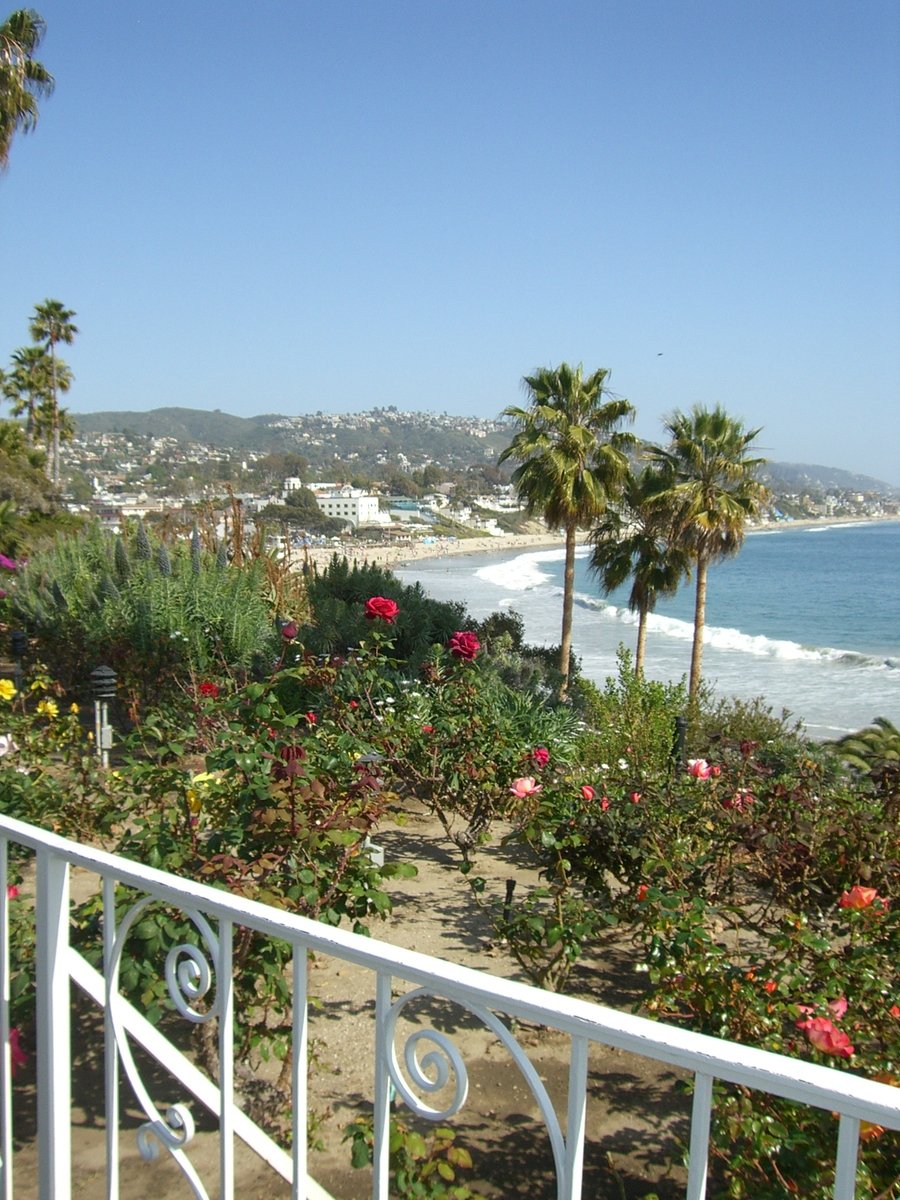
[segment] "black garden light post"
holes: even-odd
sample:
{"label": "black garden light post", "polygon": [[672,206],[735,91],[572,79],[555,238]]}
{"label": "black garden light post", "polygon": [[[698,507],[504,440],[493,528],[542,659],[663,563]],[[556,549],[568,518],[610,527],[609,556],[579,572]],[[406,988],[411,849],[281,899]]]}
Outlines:
{"label": "black garden light post", "polygon": [[109,767],[109,751],[112,746],[112,729],[109,723],[109,702],[116,694],[117,676],[109,666],[101,665],[92,671],[90,677],[94,703],[96,753],[103,767]]}
{"label": "black garden light post", "polygon": [[21,630],[13,630],[10,635],[10,644],[12,657],[15,663],[14,672],[14,681],[17,691],[21,689],[24,676],[23,662],[28,646],[28,638],[25,632]]}
{"label": "black garden light post", "polygon": [[674,731],[671,755],[673,766],[680,767],[684,766],[685,749],[687,725],[687,718],[683,715],[679,715],[675,717],[674,726]]}

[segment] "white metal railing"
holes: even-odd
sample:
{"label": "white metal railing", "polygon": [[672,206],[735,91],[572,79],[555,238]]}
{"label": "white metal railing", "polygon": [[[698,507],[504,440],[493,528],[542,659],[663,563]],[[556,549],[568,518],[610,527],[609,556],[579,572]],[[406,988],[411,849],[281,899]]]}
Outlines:
{"label": "white metal railing", "polygon": [[[467,1096],[467,1069],[451,1039],[435,1029],[419,1029],[406,1038],[400,1068],[397,1022],[407,1003],[423,995],[449,999],[478,1017],[508,1048],[541,1108],[555,1159],[558,1200],[576,1200],[581,1196],[589,1049],[591,1042],[625,1050],[694,1073],[687,1200],[705,1197],[713,1082],[721,1079],[840,1115],[836,1152],[835,1200],[854,1200],[860,1120],[900,1130],[900,1090],[850,1074],[714,1038],[495,977],[317,923],[78,844],[8,817],[0,819],[0,1200],[13,1200],[11,1060],[9,1042],[9,961],[7,851],[10,840],[36,851],[39,1200],[71,1200],[71,1108],[70,987],[73,980],[104,1009],[108,1198],[118,1198],[118,1080],[124,1070],[148,1119],[137,1133],[142,1155],[154,1158],[162,1146],[175,1158],[198,1199],[209,1195],[186,1153],[194,1130],[189,1108],[179,1103],[160,1114],[137,1070],[129,1044],[134,1039],[171,1071],[219,1121],[219,1197],[234,1200],[234,1137],[243,1139],[292,1185],[292,1197],[316,1200],[326,1195],[306,1174],[307,952],[331,956],[371,970],[376,1003],[374,1111],[375,1117],[374,1200],[388,1200],[388,1126],[392,1087],[415,1113],[442,1122],[460,1110]],[[238,1109],[233,1098],[231,945],[234,926],[247,927],[293,946],[293,1150],[283,1150]],[[126,936],[145,905],[159,900],[182,911],[198,929],[203,948],[185,944],[170,953],[166,968],[168,991],[179,1012],[190,1022],[218,1020],[219,1082],[207,1078],[118,993],[118,964]],[[538,1074],[501,1016],[542,1024],[570,1035],[570,1057],[567,1110],[563,1124]],[[96,873],[103,882],[105,972],[99,974],[69,944],[69,867],[74,865]],[[145,895],[116,926],[115,884],[128,885]],[[452,1078],[453,1099],[437,1111],[422,1096],[445,1094]],[[215,984],[215,998],[204,1012],[191,1006]],[[392,982],[403,980],[413,988],[392,1002]],[[421,1056],[420,1042],[435,1048]]]}

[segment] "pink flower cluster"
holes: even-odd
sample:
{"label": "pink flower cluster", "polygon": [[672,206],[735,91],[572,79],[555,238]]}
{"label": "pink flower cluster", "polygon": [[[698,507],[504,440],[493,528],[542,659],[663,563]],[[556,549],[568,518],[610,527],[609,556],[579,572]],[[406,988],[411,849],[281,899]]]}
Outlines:
{"label": "pink flower cluster", "polygon": [[706,759],[690,759],[687,763],[687,772],[691,777],[702,780],[707,780],[711,777],[718,777],[721,773],[721,768],[716,765],[710,765]]}

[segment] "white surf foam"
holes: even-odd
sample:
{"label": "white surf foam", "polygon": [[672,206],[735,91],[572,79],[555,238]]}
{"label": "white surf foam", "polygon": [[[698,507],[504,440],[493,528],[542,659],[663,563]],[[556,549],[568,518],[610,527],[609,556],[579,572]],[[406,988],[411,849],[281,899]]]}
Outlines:
{"label": "white surf foam", "polygon": [[[552,576],[541,569],[540,563],[561,562],[566,556],[563,548],[521,554],[512,559],[480,568],[475,573],[476,577],[506,590],[522,591],[537,587],[550,581]],[[589,552],[587,547],[579,547],[576,551],[576,557],[584,558]]]}
{"label": "white surf foam", "polygon": [[[721,650],[789,661],[841,663],[850,666],[882,670],[894,668],[891,660],[877,659],[856,652],[826,647],[805,646],[792,641],[745,633],[738,629],[726,627],[705,626],[703,644]],[[619,607],[583,594],[577,594],[576,603],[581,607],[593,610],[601,618],[632,626],[637,624],[638,616],[626,607]],[[648,617],[648,631],[682,641],[691,641],[693,637],[693,623],[651,612]]]}

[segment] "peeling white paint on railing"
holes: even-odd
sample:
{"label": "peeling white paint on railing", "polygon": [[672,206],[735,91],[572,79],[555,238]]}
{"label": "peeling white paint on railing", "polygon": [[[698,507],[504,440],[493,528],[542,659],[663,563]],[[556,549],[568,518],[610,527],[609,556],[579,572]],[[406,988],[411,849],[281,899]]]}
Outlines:
{"label": "peeling white paint on railing", "polygon": [[[191,1114],[181,1103],[159,1113],[135,1069],[127,1040],[134,1039],[173,1073],[219,1121],[220,1160],[217,1196],[233,1198],[233,1137],[242,1139],[291,1184],[294,1199],[324,1200],[326,1194],[307,1175],[305,1142],[307,1051],[306,957],[309,950],[370,969],[376,1001],[374,1108],[376,1137],[373,1197],[388,1197],[387,1130],[392,1086],[415,1111],[440,1121],[461,1108],[466,1096],[466,1068],[449,1038],[437,1031],[417,1031],[397,1055],[396,1023],[403,1006],[421,995],[446,998],[474,1014],[500,1037],[526,1078],[545,1119],[556,1165],[558,1200],[577,1200],[581,1196],[589,1045],[596,1042],[690,1071],[695,1078],[687,1200],[705,1198],[712,1083],[720,1079],[839,1114],[834,1200],[854,1200],[860,1120],[900,1130],[900,1091],[858,1076],[701,1035],[580,1000],[558,996],[326,926],[66,840],[8,817],[0,820],[0,1200],[13,1200],[11,1082],[8,1037],[9,962],[6,869],[7,843],[14,840],[38,854],[37,925],[40,1200],[71,1200],[70,1125],[71,1059],[68,1030],[70,980],[104,1007],[108,1133],[107,1197],[118,1200],[118,1113],[116,1098],[119,1068],[122,1064],[149,1119],[141,1132],[145,1147],[164,1148],[178,1161],[196,1197],[209,1195],[189,1160]],[[235,1107],[232,1094],[231,931],[237,924],[294,946],[293,1149],[288,1154]],[[220,1071],[219,1083],[211,1082],[117,993],[117,960],[135,908],[116,928],[114,899],[116,882],[183,911],[199,929],[206,952],[186,946],[168,960],[169,994],[188,1021],[218,1020]],[[538,1023],[569,1034],[571,1045],[565,1132],[536,1072],[501,1017]],[[104,977],[68,946],[68,869],[74,865],[96,873],[104,883]],[[433,1109],[423,1097],[432,1091],[436,1077],[455,1076],[456,1094],[449,1108]],[[191,1008],[214,980],[216,998],[208,1013]],[[422,1074],[417,1044],[428,1039],[430,1073]],[[404,980],[410,989],[391,1002],[395,980]]]}

